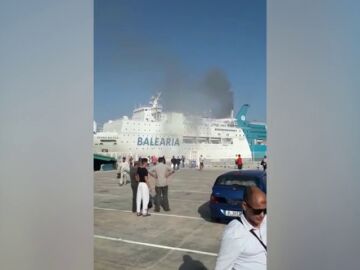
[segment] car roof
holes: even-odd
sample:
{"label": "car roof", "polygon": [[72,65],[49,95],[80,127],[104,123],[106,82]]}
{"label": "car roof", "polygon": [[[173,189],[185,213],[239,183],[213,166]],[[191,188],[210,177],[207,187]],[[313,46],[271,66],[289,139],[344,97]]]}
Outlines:
{"label": "car roof", "polygon": [[237,171],[233,171],[227,172],[219,176],[231,176],[229,175],[238,176],[246,176],[259,177],[266,176],[266,172],[262,170],[235,170]]}

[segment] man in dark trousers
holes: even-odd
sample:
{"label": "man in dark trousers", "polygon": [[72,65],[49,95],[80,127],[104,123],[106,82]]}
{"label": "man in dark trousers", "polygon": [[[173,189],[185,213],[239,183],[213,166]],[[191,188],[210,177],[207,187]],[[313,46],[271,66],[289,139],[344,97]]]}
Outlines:
{"label": "man in dark trousers", "polygon": [[261,166],[262,166],[264,171],[266,171],[267,167],[267,156],[265,155],[261,162]]}
{"label": "man in dark trousers", "polygon": [[171,160],[171,162],[173,170],[177,169],[176,168],[176,159],[174,155]]}
{"label": "man in dark trousers", "polygon": [[176,169],[179,170],[181,161],[181,157],[180,159],[179,155],[176,159]]}
{"label": "man in dark trousers", "polygon": [[132,212],[135,213],[136,211],[136,199],[138,186],[138,182],[136,179],[136,175],[139,163],[140,162],[136,161],[133,163],[135,164],[130,166],[130,174],[131,186],[133,195],[132,200]]}
{"label": "man in dark trousers", "polygon": [[170,211],[169,203],[168,198],[168,177],[175,172],[173,171],[175,170],[171,170],[167,165],[163,163],[163,158],[161,157],[158,162],[156,166],[152,167],[149,172],[149,174],[155,178],[155,189],[156,193],[155,200],[155,207],[154,211],[159,213],[160,209],[160,205],[162,205],[165,211]]}

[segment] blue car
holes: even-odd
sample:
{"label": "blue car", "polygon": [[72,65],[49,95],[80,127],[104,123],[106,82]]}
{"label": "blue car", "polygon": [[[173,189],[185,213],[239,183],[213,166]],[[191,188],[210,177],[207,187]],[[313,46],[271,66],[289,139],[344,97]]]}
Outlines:
{"label": "blue car", "polygon": [[242,212],[241,207],[243,199],[244,193],[246,187],[255,185],[257,186],[266,193],[266,172],[259,170],[239,170],[225,173],[219,176],[216,180],[213,186],[209,205],[210,207],[211,219],[215,221],[224,220],[230,220],[240,216]]}

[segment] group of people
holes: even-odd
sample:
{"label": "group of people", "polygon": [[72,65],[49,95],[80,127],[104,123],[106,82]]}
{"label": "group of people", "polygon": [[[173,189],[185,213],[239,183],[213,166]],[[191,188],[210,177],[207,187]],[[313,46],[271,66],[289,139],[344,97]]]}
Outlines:
{"label": "group of people", "polygon": [[154,189],[155,193],[154,202],[154,211],[159,213],[161,205],[165,211],[170,211],[168,196],[169,177],[176,171],[166,165],[165,157],[161,157],[157,158],[151,157],[151,162],[149,165],[149,158],[140,158],[133,163],[131,159],[127,160],[124,156],[118,166],[118,171],[119,185],[123,185],[127,183],[128,179],[131,184],[132,192],[132,212],[137,213],[137,216],[141,216],[146,217],[151,215],[147,211],[152,204],[151,199],[151,191],[153,191],[153,186],[150,180],[149,176],[153,178],[155,185]]}
{"label": "group of people", "polygon": [[[266,194],[256,186],[250,186],[245,189],[243,201],[241,207],[244,213],[239,217],[231,221],[225,228],[222,238],[220,248],[217,259],[215,270],[230,270],[243,269],[266,270],[267,245],[266,224]],[[130,159],[123,158],[119,165],[119,172],[121,176],[118,184],[126,184],[129,178],[133,194],[132,199],[132,212],[139,216],[145,217],[150,216],[148,211],[150,198],[150,192],[152,188],[149,177],[152,177],[155,181],[155,188],[154,211],[159,213],[161,205],[165,211],[170,211],[168,196],[169,175],[175,174],[175,170],[166,165],[165,157],[159,157],[158,159],[151,158],[151,164],[148,163],[148,158],[141,158],[134,162]],[[264,159],[264,170],[266,170],[266,155]],[[242,159],[239,167],[242,168]],[[242,157],[238,155],[237,159]]]}
{"label": "group of people", "polygon": [[180,167],[180,163],[183,168],[185,167],[185,156],[183,155],[180,157],[179,155],[176,159],[175,156],[172,157],[171,162],[172,167],[174,170],[178,170]]}
{"label": "group of people", "polygon": [[[122,157],[117,164],[117,172],[118,184],[121,186],[131,183],[132,193],[132,212],[136,212],[138,216],[151,216],[148,212],[149,207],[152,207],[152,198],[151,194],[155,190],[154,203],[154,212],[159,212],[161,205],[165,211],[170,211],[168,196],[169,177],[180,167],[181,163],[183,168],[185,165],[185,157],[178,158],[172,157],[171,162],[172,166],[167,166],[166,163],[165,156],[158,158],[154,156],[146,158],[140,158],[135,161],[134,162],[132,157],[126,158],[127,157]],[[201,155],[199,159],[199,168],[201,171],[204,167],[204,157]],[[153,178],[155,184],[154,189],[149,177],[149,176]]]}

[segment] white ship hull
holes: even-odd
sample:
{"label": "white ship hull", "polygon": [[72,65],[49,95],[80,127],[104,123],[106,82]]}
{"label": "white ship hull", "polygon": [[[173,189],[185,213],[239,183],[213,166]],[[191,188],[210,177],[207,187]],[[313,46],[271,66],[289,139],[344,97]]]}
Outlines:
{"label": "white ship hull", "polygon": [[237,154],[241,154],[244,159],[251,159],[251,151],[247,140],[242,129],[236,126],[234,119],[212,119],[196,117],[187,117],[180,113],[162,113],[160,108],[156,102],[152,107],[143,107],[135,110],[131,120],[126,117],[104,124],[103,131],[94,135],[94,152],[99,153],[106,154],[113,157],[126,156],[141,157],[154,155],[169,158],[173,156],[184,156],[188,160],[198,160],[201,154],[206,159],[214,160],[229,159],[234,159]]}

